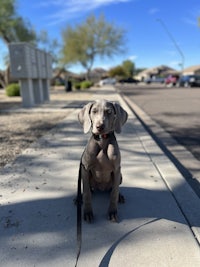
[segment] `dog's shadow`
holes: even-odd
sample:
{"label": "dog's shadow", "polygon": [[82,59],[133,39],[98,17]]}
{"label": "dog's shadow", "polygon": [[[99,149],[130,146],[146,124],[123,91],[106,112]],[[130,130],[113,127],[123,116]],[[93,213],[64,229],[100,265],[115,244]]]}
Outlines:
{"label": "dog's shadow", "polygon": [[[120,191],[125,199],[125,203],[118,206],[118,212],[119,224],[124,223],[129,226],[134,225],[132,228],[128,227],[129,230],[122,232],[119,228],[119,233],[118,238],[108,249],[101,261],[99,267],[105,267],[109,266],[110,260],[116,249],[123,241],[133,233],[145,227],[152,227],[151,224],[153,224],[156,228],[156,221],[163,220],[188,225],[188,222],[186,221],[181,209],[180,208],[171,192],[167,189],[159,190],[149,189],[134,187],[135,188],[121,186]],[[100,220],[105,217],[106,213],[109,203],[109,192],[95,192],[93,195],[93,204],[95,219]],[[182,191],[182,187],[184,187],[184,183],[176,187],[176,191]],[[192,226],[197,227],[200,227],[200,222]],[[135,223],[139,218],[138,225]],[[112,228],[116,230],[115,226]],[[112,232],[108,234],[112,235]]]}
{"label": "dog's shadow", "polygon": [[[126,187],[120,186],[120,193],[124,196],[125,202],[123,203],[118,203],[118,221],[119,223],[125,220],[129,220],[137,218],[165,218],[165,219],[182,223],[184,221],[182,215],[181,211],[178,207],[175,199],[172,194],[169,190],[151,190],[143,188],[131,187]],[[96,191],[92,193],[92,202],[95,221],[97,221],[100,219],[106,218],[109,205],[110,197],[110,192]],[[181,190],[181,185],[175,190]]]}

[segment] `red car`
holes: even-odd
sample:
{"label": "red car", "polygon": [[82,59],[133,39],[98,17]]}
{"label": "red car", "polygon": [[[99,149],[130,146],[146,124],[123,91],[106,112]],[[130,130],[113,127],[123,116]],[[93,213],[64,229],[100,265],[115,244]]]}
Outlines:
{"label": "red car", "polygon": [[179,76],[177,75],[169,75],[165,80],[165,84],[168,85],[170,85],[175,86],[179,78]]}

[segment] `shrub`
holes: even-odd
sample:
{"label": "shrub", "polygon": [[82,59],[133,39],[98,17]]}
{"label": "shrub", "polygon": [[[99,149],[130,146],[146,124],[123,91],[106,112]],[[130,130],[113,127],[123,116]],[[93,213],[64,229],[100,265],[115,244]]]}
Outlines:
{"label": "shrub", "polygon": [[81,83],[79,82],[74,82],[73,85],[75,89],[79,90],[81,87]]}
{"label": "shrub", "polygon": [[86,80],[82,82],[81,85],[81,89],[85,89],[89,88],[94,84],[90,81]]}
{"label": "shrub", "polygon": [[6,95],[8,96],[12,96],[10,97],[15,96],[20,96],[20,85],[16,83],[12,83],[14,84],[9,84],[6,88]]}

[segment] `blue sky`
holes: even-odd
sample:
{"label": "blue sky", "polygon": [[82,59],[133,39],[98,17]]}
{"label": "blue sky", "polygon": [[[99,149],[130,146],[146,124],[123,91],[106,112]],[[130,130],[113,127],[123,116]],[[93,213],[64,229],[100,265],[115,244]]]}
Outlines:
{"label": "blue sky", "polygon": [[[137,68],[152,67],[164,64],[179,70],[182,59],[173,42],[161,24],[156,19],[161,19],[174,39],[184,56],[184,67],[188,67],[192,65],[200,65],[200,27],[198,27],[198,17],[200,17],[200,0],[194,0],[187,1],[177,0],[172,1],[150,0],[37,0],[33,1],[25,0],[18,0],[18,13],[22,16],[30,21],[37,31],[44,30],[48,32],[50,37],[58,39],[61,43],[61,32],[69,24],[74,25],[83,21],[91,14],[99,15],[103,13],[107,21],[112,22],[116,25],[126,30],[126,52],[122,55],[116,56],[111,59],[97,60],[95,62],[94,67],[98,67],[109,68],[121,64],[123,60],[129,59],[133,60]],[[70,69],[79,73],[82,70],[77,64]],[[5,54],[5,49],[0,42],[0,55]],[[0,69],[2,64],[0,60]]]}

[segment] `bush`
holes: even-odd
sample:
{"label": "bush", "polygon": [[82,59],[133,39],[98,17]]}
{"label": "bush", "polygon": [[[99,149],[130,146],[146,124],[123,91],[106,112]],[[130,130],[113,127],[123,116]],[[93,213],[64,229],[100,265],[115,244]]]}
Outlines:
{"label": "bush", "polygon": [[81,86],[81,83],[79,82],[74,82],[73,85],[75,89],[80,90]]}
{"label": "bush", "polygon": [[8,96],[12,96],[10,97],[15,96],[20,96],[20,85],[16,83],[15,83],[8,85],[6,88],[6,95]]}
{"label": "bush", "polygon": [[94,84],[90,81],[86,80],[82,82],[81,85],[81,89],[85,89],[89,88]]}

